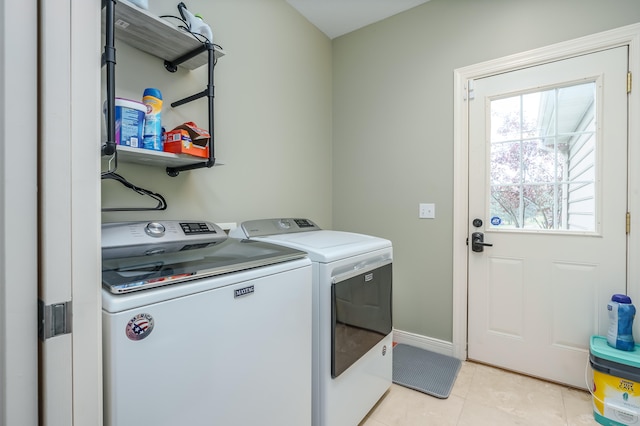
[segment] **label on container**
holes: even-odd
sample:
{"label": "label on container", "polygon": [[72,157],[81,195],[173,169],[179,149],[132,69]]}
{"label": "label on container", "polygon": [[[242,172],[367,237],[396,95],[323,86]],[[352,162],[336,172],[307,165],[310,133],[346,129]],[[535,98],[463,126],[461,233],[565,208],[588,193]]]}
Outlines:
{"label": "label on container", "polygon": [[623,405],[616,399],[605,398],[605,406],[604,416],[608,419],[618,422],[624,425],[637,425],[639,422],[638,409],[633,407],[627,407]]}
{"label": "label on container", "polygon": [[640,383],[607,374],[594,369],[593,374],[593,400],[594,412],[599,415],[623,425],[640,425]]}
{"label": "label on container", "polygon": [[634,349],[635,345],[632,332],[633,321],[635,316],[635,308],[632,304],[620,303],[612,301],[607,304],[609,319],[609,326],[607,334],[607,341],[609,345],[615,348],[629,351]]}
{"label": "label on container", "polygon": [[120,145],[129,146],[136,148],[140,147],[143,136],[143,125],[145,116],[143,104],[128,100],[116,99],[115,114],[115,142]]}
{"label": "label on container", "polygon": [[117,126],[120,125],[120,144],[138,148],[139,147],[140,127],[141,129],[144,117],[140,112],[140,111],[128,108],[120,108],[120,117],[116,117],[116,134],[118,134]]}

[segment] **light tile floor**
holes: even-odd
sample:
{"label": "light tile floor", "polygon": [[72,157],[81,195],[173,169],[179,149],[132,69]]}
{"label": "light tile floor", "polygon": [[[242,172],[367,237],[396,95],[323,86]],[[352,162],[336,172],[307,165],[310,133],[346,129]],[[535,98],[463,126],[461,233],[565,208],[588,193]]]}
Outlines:
{"label": "light tile floor", "polygon": [[450,396],[446,399],[440,399],[394,384],[362,422],[358,426],[446,426],[450,425],[465,426],[489,426],[535,425],[556,426],[599,425],[593,418],[591,395],[587,392],[486,366],[470,362],[463,362]]}

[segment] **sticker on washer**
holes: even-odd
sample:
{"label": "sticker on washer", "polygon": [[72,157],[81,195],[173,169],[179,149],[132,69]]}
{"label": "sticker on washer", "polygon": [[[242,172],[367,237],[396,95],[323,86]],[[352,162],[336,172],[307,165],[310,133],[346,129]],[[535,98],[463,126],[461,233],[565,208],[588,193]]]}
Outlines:
{"label": "sticker on washer", "polygon": [[152,331],[154,327],[154,321],[153,317],[149,314],[145,313],[140,313],[135,316],[127,323],[126,328],[126,334],[129,339],[134,341],[138,341],[143,339],[147,337]]}

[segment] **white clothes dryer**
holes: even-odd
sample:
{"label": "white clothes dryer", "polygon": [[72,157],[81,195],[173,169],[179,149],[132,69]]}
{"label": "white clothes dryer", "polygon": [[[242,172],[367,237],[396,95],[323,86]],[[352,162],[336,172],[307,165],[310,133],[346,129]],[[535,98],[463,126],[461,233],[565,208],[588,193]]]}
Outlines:
{"label": "white clothes dryer", "polygon": [[358,424],[391,386],[392,378],[392,245],[389,240],[362,234],[321,229],[309,219],[286,218],[247,221],[231,232],[230,236],[273,243],[307,252],[312,263],[313,281],[313,363],[312,417],[314,426],[353,426]]}

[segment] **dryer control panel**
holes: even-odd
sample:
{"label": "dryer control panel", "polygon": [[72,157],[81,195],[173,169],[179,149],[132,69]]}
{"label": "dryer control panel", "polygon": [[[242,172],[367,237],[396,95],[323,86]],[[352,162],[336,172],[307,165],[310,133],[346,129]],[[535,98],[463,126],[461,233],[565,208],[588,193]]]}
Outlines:
{"label": "dryer control panel", "polygon": [[247,238],[271,235],[294,233],[300,232],[317,231],[322,229],[312,221],[304,218],[276,218],[274,219],[266,219],[254,220],[243,222],[239,228],[243,235],[233,234],[233,236]]}

